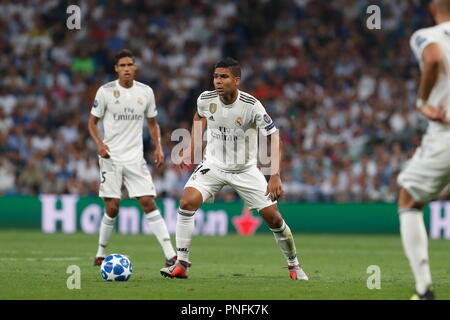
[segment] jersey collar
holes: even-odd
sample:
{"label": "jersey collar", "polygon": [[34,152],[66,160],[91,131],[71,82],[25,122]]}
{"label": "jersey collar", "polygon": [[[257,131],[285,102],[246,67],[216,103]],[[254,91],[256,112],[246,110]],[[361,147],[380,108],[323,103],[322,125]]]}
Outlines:
{"label": "jersey collar", "polygon": [[134,88],[135,84],[135,80],[133,80],[133,84],[130,88],[126,88],[122,86],[119,84],[119,80],[117,78],[116,82],[116,86],[121,89],[125,90],[129,90],[133,88]]}
{"label": "jersey collar", "polygon": [[224,104],[222,100],[221,101],[219,96],[219,99],[221,103],[224,108],[233,108],[235,104],[239,101],[239,98],[241,94],[240,90],[238,88],[238,94],[236,99],[233,103],[229,104]]}

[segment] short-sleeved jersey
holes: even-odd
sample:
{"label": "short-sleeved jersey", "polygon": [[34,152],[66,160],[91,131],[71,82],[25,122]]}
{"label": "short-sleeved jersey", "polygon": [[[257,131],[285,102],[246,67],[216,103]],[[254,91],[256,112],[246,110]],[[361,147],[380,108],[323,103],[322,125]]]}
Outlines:
{"label": "short-sleeved jersey", "polygon": [[[429,104],[437,107],[441,106],[445,107],[448,116],[450,113],[450,22],[445,22],[432,27],[420,29],[413,33],[410,40],[410,45],[415,56],[419,62],[420,68],[423,69],[422,54],[425,48],[432,43],[437,43],[443,55],[443,64],[439,72],[437,80],[432,90],[428,99]],[[450,126],[436,122],[430,120],[427,132],[450,131]]]}
{"label": "short-sleeved jersey", "polygon": [[98,118],[103,119],[104,135],[103,142],[109,147],[111,159],[116,163],[123,164],[138,162],[143,158],[143,126],[145,118],[151,118],[156,117],[157,113],[153,90],[148,86],[137,81],[133,81],[133,86],[129,88],[122,87],[117,80],[101,86],[98,90],[91,110],[91,114]]}
{"label": "short-sleeved jersey", "polygon": [[207,119],[207,142],[204,160],[214,164],[220,169],[229,172],[235,172],[244,171],[257,165],[258,155],[258,132],[261,131],[264,136],[272,135],[277,129],[272,120],[259,100],[248,94],[238,90],[238,95],[234,103],[228,105],[223,103],[220,99],[216,91],[205,91],[197,98],[197,111],[200,116]]}

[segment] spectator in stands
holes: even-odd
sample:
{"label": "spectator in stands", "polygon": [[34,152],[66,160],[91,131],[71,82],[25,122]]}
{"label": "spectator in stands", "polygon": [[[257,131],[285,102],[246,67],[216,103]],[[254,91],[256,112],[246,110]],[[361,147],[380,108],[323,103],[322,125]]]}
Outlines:
{"label": "spectator in stands", "polygon": [[[136,6],[128,2],[98,1],[83,1],[82,30],[68,31],[60,22],[65,16],[66,2],[34,0],[32,7],[29,1],[0,2],[1,49],[0,68],[5,71],[0,81],[0,148],[6,185],[15,180],[12,192],[26,195],[44,192],[90,194],[95,190],[95,164],[88,160],[96,158],[96,149],[89,138],[85,123],[97,88],[102,83],[113,80],[113,57],[118,48],[128,47],[136,53],[136,62],[139,66],[138,80],[151,85],[155,90],[167,167],[153,172],[155,183],[164,196],[177,197],[189,174],[170,164],[173,129],[191,126],[184,119],[191,119],[195,109],[196,98],[205,87],[211,89],[210,72],[213,63],[225,55],[231,55],[244,65],[241,87],[261,100],[280,129],[285,159],[282,173],[288,201],[395,201],[397,191],[393,177],[418,145],[425,122],[414,109],[418,72],[409,48],[407,34],[432,23],[421,1],[392,1],[379,3],[386,15],[383,32],[372,32],[362,27],[368,0],[343,0],[326,2],[313,0],[255,1],[251,5],[244,1],[186,1],[182,3],[145,1]],[[217,198],[230,201],[236,197],[225,192]],[[149,137],[145,137],[145,148],[151,148]]]}

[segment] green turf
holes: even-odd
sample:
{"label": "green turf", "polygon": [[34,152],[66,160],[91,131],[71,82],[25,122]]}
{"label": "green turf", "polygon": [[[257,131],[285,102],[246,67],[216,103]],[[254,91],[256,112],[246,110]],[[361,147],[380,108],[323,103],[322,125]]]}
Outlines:
{"label": "green turf", "polygon": [[[221,237],[194,236],[191,254],[192,266],[189,280],[168,279],[162,278],[159,273],[163,260],[162,252],[154,236],[113,234],[109,248],[110,252],[116,252],[128,255],[133,263],[133,274],[129,282],[107,282],[101,279],[98,267],[91,266],[96,249],[97,235],[75,234],[43,234],[39,232],[1,230],[0,235],[0,299],[151,299],[155,300],[170,299],[206,299],[210,300],[227,299],[277,299],[408,299],[413,291],[413,278],[402,249],[399,236],[363,235],[333,235],[295,234],[297,248],[310,281],[293,281],[289,279],[287,270],[282,268],[285,263],[271,233],[249,237],[233,235]],[[430,240],[430,258],[435,290],[439,299],[450,299],[450,242],[443,240]],[[68,265],[78,265],[81,270],[81,290],[68,290],[66,283],[69,276],[66,272]],[[367,289],[367,267],[375,264],[381,268],[381,289]]]}

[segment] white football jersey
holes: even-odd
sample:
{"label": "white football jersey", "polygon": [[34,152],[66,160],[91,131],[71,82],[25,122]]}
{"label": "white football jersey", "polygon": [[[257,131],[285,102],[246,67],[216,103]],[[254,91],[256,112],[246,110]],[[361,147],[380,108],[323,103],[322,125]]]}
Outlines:
{"label": "white football jersey", "polygon": [[[432,90],[428,99],[429,104],[436,107],[443,106],[447,112],[447,117],[450,117],[450,22],[445,22],[435,26],[421,29],[413,33],[410,40],[410,45],[420,65],[421,70],[423,68],[422,53],[426,46],[432,43],[437,43],[443,55],[443,66],[440,70],[437,80]],[[428,132],[450,131],[450,126],[429,120]]]}
{"label": "white football jersey", "polygon": [[200,116],[207,119],[207,142],[204,160],[214,164],[220,169],[231,172],[235,172],[244,171],[257,165],[258,155],[258,132],[261,131],[265,137],[275,132],[277,128],[261,103],[261,102],[249,94],[238,90],[238,96],[234,103],[227,105],[221,101],[216,91],[206,91],[201,94],[197,100],[197,111]]}
{"label": "white football jersey", "polygon": [[127,89],[121,86],[117,80],[101,86],[98,90],[91,110],[91,114],[98,118],[103,119],[104,136],[103,142],[109,147],[111,159],[118,164],[124,164],[138,162],[143,158],[143,126],[145,118],[151,118],[156,117],[157,113],[153,90],[148,86],[137,81],[133,81],[133,86]]}

